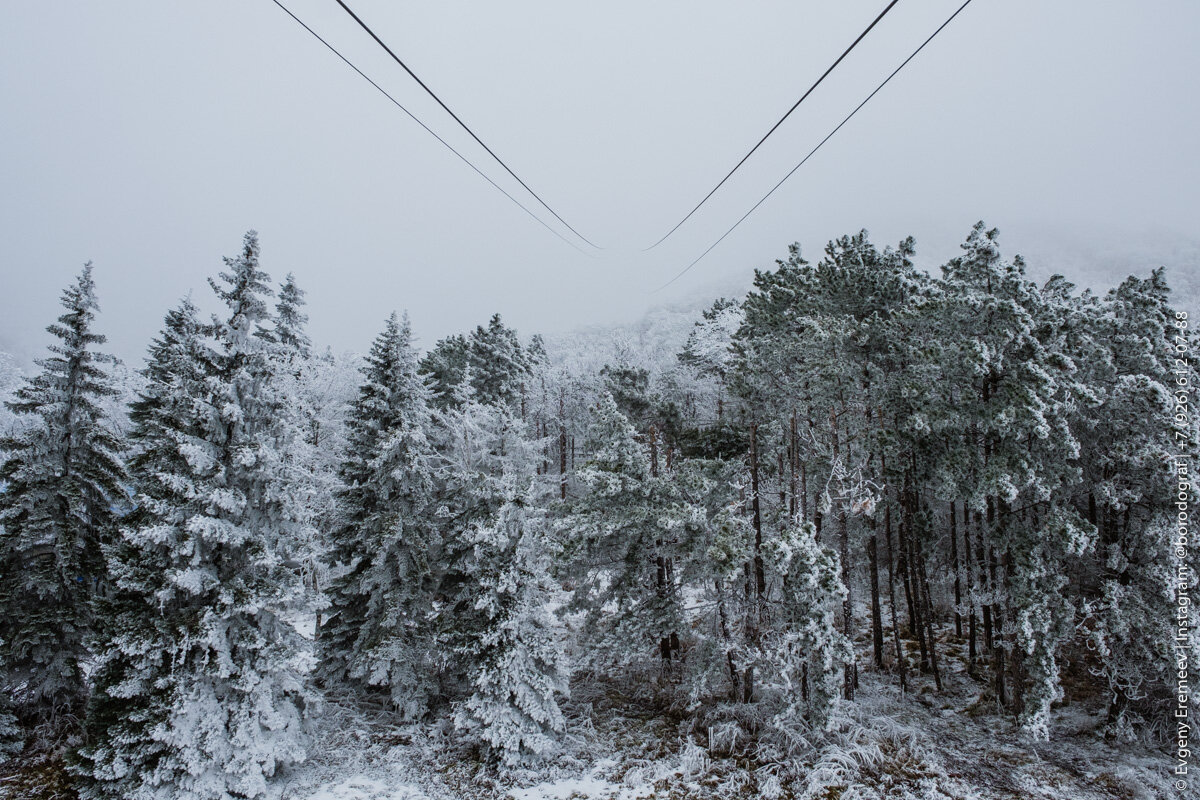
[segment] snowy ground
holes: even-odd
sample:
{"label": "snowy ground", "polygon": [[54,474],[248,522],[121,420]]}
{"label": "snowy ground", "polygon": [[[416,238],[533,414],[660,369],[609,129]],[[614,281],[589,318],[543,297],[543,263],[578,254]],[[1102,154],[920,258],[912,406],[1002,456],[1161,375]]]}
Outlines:
{"label": "snowy ground", "polygon": [[[806,781],[778,781],[772,777],[779,765],[708,755],[682,719],[655,710],[645,697],[618,696],[621,691],[585,683],[565,709],[572,723],[567,743],[559,757],[536,770],[501,777],[458,748],[450,726],[401,726],[382,710],[371,712],[348,702],[329,702],[313,759],[274,782],[276,800],[640,800],[709,800],[762,797],[771,800],[1151,800],[1200,800],[1200,790],[1176,791],[1167,754],[1147,744],[1107,742],[1096,732],[1103,714],[1101,698],[1055,710],[1050,742],[1035,742],[1020,731],[1013,718],[998,714],[978,683],[965,675],[964,645],[944,626],[938,635],[945,690],[937,693],[930,676],[910,675],[910,694],[901,695],[893,675],[872,670],[867,639],[858,642],[862,685],[855,702],[846,708],[841,726],[806,759]],[[295,620],[298,630],[311,634],[312,619]]]}
{"label": "snowy ground", "polygon": [[903,698],[884,675],[863,674],[863,692],[832,741],[813,754],[806,781],[780,784],[771,779],[771,764],[747,768],[736,759],[711,758],[684,735],[670,736],[671,725],[622,715],[597,715],[571,754],[546,767],[543,774],[528,773],[502,778],[465,759],[458,763],[446,759],[454,745],[435,731],[411,729],[401,732],[377,721],[360,720],[352,735],[337,734],[315,761],[280,781],[278,800],[457,800],[488,798],[499,800],[681,800],[708,798],[895,798],[899,800],[975,799],[1082,800],[1198,798],[1172,789],[1167,756],[1145,745],[1108,743],[1095,736],[1095,709],[1074,709],[1061,714],[1050,743],[1034,743],[1020,733],[1012,721],[981,708],[974,686],[951,675],[946,692],[939,695],[918,685],[916,697]]}
{"label": "snowy ground", "polygon": [[[613,766],[613,762],[603,762],[589,773],[578,777],[561,779],[525,787],[514,787],[506,793],[514,800],[581,800],[594,798],[598,800],[635,800],[654,797],[654,788],[649,786],[632,787],[616,784],[599,776],[602,771]],[[323,786],[309,794],[295,795],[306,800],[430,800],[440,795],[432,795],[409,779],[383,776],[376,774],[361,773],[335,783]]]}
{"label": "snowy ground", "polygon": [[[856,701],[845,708],[838,729],[803,758],[802,779],[778,780],[782,765],[708,753],[687,718],[655,707],[644,681],[630,681],[626,687],[580,681],[566,708],[571,727],[561,754],[537,769],[502,776],[480,763],[456,741],[450,725],[399,725],[386,710],[361,707],[349,698],[330,698],[320,722],[310,760],[271,781],[271,800],[733,800],[740,797],[785,800],[1200,800],[1200,790],[1175,790],[1167,753],[1146,744],[1108,742],[1096,731],[1103,714],[1101,698],[1055,710],[1050,742],[1032,742],[1010,718],[998,714],[977,683],[964,674],[961,645],[943,628],[938,638],[944,669],[944,691],[936,692],[929,676],[911,676],[910,694],[902,696],[892,675],[871,669],[868,642],[859,642],[861,685]],[[27,800],[24,787],[37,786],[41,796],[67,797],[45,789],[56,770],[33,769],[21,778],[0,775],[0,799]],[[294,620],[298,629],[311,634],[313,619]],[[626,693],[630,686],[643,688],[637,697]]]}
{"label": "snowy ground", "polygon": [[[1009,718],[998,716],[973,683],[955,671],[946,677],[946,691],[937,693],[925,678],[916,678],[911,696],[901,696],[891,677],[864,669],[859,696],[827,741],[805,756],[801,779],[780,781],[774,777],[781,765],[710,755],[688,731],[687,722],[642,703],[605,702],[600,691],[572,704],[572,735],[562,753],[535,771],[500,776],[459,747],[449,726],[400,726],[385,713],[330,701],[310,761],[272,780],[270,800],[727,800],[762,797],[771,800],[1133,800],[1200,800],[1200,791],[1176,791],[1167,754],[1145,744],[1109,742],[1096,735],[1099,705],[1059,709],[1050,742],[1031,742]],[[52,766],[0,777],[0,798],[70,797],[51,788],[60,770]]]}

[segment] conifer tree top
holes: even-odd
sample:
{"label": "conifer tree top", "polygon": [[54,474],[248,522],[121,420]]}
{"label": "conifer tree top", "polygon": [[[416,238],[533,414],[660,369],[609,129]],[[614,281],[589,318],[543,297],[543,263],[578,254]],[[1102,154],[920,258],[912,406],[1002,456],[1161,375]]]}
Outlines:
{"label": "conifer tree top", "polygon": [[305,330],[309,317],[300,310],[307,303],[304,299],[306,292],[298,287],[293,274],[288,272],[279,292],[276,308],[276,322],[275,337],[280,344],[306,358],[311,354],[311,341]]}
{"label": "conifer tree top", "polygon": [[229,271],[220,273],[219,278],[226,284],[227,288],[210,278],[209,282],[217,296],[229,306],[232,313],[227,325],[245,335],[249,334],[251,326],[266,318],[268,311],[264,298],[274,294],[269,286],[270,276],[259,268],[260,249],[257,231],[251,230],[244,235],[242,253],[236,258],[224,257],[224,262]]}

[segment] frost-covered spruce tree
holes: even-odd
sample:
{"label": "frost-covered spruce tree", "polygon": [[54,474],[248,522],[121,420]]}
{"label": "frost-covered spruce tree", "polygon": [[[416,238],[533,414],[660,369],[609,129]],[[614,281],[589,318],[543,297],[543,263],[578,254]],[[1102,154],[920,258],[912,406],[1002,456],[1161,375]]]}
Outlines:
{"label": "frost-covered spruce tree", "polygon": [[[10,353],[0,352],[0,398],[6,401],[15,396],[16,391],[24,382],[22,372],[16,360]],[[0,404],[0,437],[12,437],[27,427],[24,419],[10,411],[5,404]]]}
{"label": "frost-covered spruce tree", "polygon": [[814,524],[807,521],[786,526],[779,536],[768,543],[767,559],[780,578],[780,593],[771,630],[766,636],[763,655],[768,667],[764,672],[783,705],[777,720],[785,731],[799,716],[818,729],[829,721],[843,690],[843,667],[854,658],[850,640],[838,630],[837,617],[846,594],[841,578],[841,567],[836,553],[818,542]]}
{"label": "frost-covered spruce tree", "polygon": [[[147,797],[140,774],[167,751],[165,744],[148,732],[168,724],[177,686],[171,676],[177,624],[186,607],[179,596],[159,610],[157,598],[165,575],[178,557],[168,541],[159,544],[127,535],[110,543],[105,549],[110,571],[110,590],[95,602],[100,626],[94,635],[98,657],[86,722],[89,742],[75,763],[84,797]],[[194,403],[208,395],[209,359],[206,330],[189,298],[166,314],[163,331],[152,344],[143,374],[147,387],[131,406],[130,471],[137,487],[136,507],[122,522],[132,532],[152,525],[171,514],[173,508],[186,506],[195,483],[186,449],[204,437],[203,417],[195,413]]]}
{"label": "frost-covered spruce tree", "polygon": [[443,443],[442,479],[446,501],[442,515],[450,529],[446,550],[452,564],[443,582],[443,592],[453,592],[440,617],[441,640],[450,649],[457,671],[466,682],[468,695],[456,702],[455,727],[485,746],[490,755],[510,766],[547,753],[566,726],[558,701],[568,691],[565,656],[546,606],[553,588],[550,573],[553,552],[549,549],[544,501],[549,487],[536,480],[536,450],[511,408],[460,399],[457,409],[440,414]]}
{"label": "frost-covered spruce tree", "polygon": [[[351,353],[335,354],[327,347],[326,351],[301,361],[295,379],[296,402],[303,418],[303,447],[299,450],[309,478],[309,489],[306,504],[311,512],[316,538],[304,560],[305,577],[311,591],[322,591],[328,585],[330,576],[325,557],[332,533],[338,526],[337,494],[342,485],[338,473],[345,450],[345,416],[356,395],[360,376],[361,356]],[[318,630],[322,622],[319,611],[315,622]]]}
{"label": "frost-covered spruce tree", "polygon": [[[18,721],[13,713],[11,702],[6,694],[0,693],[0,765],[10,756],[21,751],[24,746],[24,736]],[[4,641],[0,640],[0,648]],[[0,669],[4,668],[0,661]]]}
{"label": "frost-covered spruce tree", "polygon": [[611,394],[604,393],[595,406],[585,445],[592,458],[576,473],[581,492],[559,524],[567,558],[579,581],[571,604],[589,612],[589,636],[593,638],[594,656],[611,658],[619,663],[633,663],[657,650],[663,660],[669,661],[684,621],[679,589],[666,567],[677,512],[687,515],[687,511],[674,505],[669,480],[657,474],[649,447],[639,441],[633,426],[621,412]]}
{"label": "frost-covered spruce tree", "polygon": [[472,397],[478,402],[486,404],[515,403],[522,395],[523,386],[530,377],[531,357],[522,347],[515,331],[504,325],[499,314],[494,314],[486,327],[478,326],[469,336],[453,335],[440,340],[421,360],[419,369],[433,392],[431,402],[439,409],[450,407],[461,394],[455,390],[465,381],[469,382]]}
{"label": "frost-covered spruce tree", "polygon": [[504,325],[499,314],[494,314],[486,328],[479,326],[468,338],[468,353],[471,383],[476,401],[485,404],[515,403],[521,395],[522,388],[529,375],[528,360],[515,331]]}
{"label": "frost-covered spruce tree", "polygon": [[305,514],[295,497],[296,468],[290,453],[298,431],[274,381],[280,361],[276,347],[263,332],[268,320],[266,274],[260,271],[257,235],[249,232],[239,257],[225,259],[227,270],[211,286],[230,311],[201,327],[187,306],[167,318],[167,329],[152,350],[146,392],[137,410],[139,510],[109,552],[115,582],[89,722],[93,737],[76,764],[85,797],[131,800],[222,800],[259,797],[266,791],[268,778],[281,766],[305,758],[305,712],[315,699],[306,691],[301,668],[303,641],[286,618],[304,612],[305,596],[299,575],[287,565],[298,542],[307,538]]}
{"label": "frost-covered spruce tree", "polygon": [[433,599],[434,575],[429,562],[439,541],[433,522],[434,479],[431,461],[433,450],[426,433],[430,418],[428,390],[417,373],[417,359],[407,318],[401,324],[393,314],[373,345],[362,372],[364,379],[347,421],[347,449],[340,473],[342,485],[338,495],[338,522],[327,558],[331,567],[343,570],[327,590],[331,606],[319,635],[320,659],[317,675],[328,685],[375,686],[387,688],[395,705],[408,717],[422,716],[436,687],[436,670],[432,667],[427,619]]}
{"label": "frost-covered spruce tree", "polygon": [[311,342],[306,331],[308,316],[303,313],[305,291],[299,288],[292,273],[288,273],[280,287],[270,329],[261,333],[272,345],[272,358],[277,365],[275,385],[282,402],[299,428],[299,437],[293,437],[289,457],[295,469],[294,489],[297,497],[303,499],[306,518],[313,524],[306,526],[307,539],[293,541],[292,560],[303,576],[310,593],[316,596],[323,577],[321,536],[326,531],[337,483],[335,471],[336,455],[321,450],[320,437],[329,420],[320,418],[320,407],[328,388],[320,385],[322,371],[311,353]]}
{"label": "frost-covered spruce tree", "polygon": [[305,304],[305,291],[299,288],[292,273],[288,273],[278,293],[272,338],[285,348],[285,352],[290,351],[301,359],[308,359],[311,354],[311,341],[305,329],[309,317],[300,310]]}
{"label": "frost-covered spruce tree", "polygon": [[61,297],[66,312],[47,330],[59,341],[50,347],[52,355],[37,362],[43,370],[18,390],[8,409],[35,422],[18,435],[0,440],[6,459],[0,467],[0,621],[0,692],[12,698],[18,714],[29,725],[53,723],[63,714],[78,714],[86,692],[83,664],[88,655],[85,638],[92,621],[89,602],[106,579],[101,546],[111,534],[116,512],[124,498],[124,468],[119,454],[121,445],[108,427],[100,402],[114,392],[102,365],[113,360],[94,351],[106,339],[91,329],[98,308],[90,262]]}
{"label": "frost-covered spruce tree", "polygon": [[426,381],[431,390],[431,401],[436,408],[443,409],[451,404],[455,395],[455,388],[461,384],[469,368],[469,349],[467,338],[461,334],[456,334],[438,341],[419,363],[419,371]]}

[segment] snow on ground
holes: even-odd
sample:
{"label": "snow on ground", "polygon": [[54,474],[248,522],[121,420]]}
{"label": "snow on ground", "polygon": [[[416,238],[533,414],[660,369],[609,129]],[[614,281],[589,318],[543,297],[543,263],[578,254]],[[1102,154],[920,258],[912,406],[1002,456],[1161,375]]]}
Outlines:
{"label": "snow on ground", "polygon": [[616,766],[616,762],[610,759],[599,761],[587,775],[577,778],[571,778],[542,783],[526,788],[515,789],[511,791],[512,800],[577,800],[582,797],[591,800],[637,800],[654,797],[654,788],[645,784],[632,787],[613,783],[599,776]]}
{"label": "snow on ground", "polygon": [[[455,796],[437,784],[428,782],[422,785],[404,771],[389,771],[381,768],[370,772],[360,772],[344,778],[333,778],[323,785],[300,788],[294,783],[283,786],[278,800],[442,800]],[[655,796],[655,789],[646,782],[631,786],[612,782],[602,775],[617,765],[613,760],[602,760],[584,775],[541,782],[528,786],[517,786],[500,789],[501,794],[489,795],[510,800],[647,800]]]}
{"label": "snow on ground", "polygon": [[[360,720],[354,737],[335,736],[312,762],[279,782],[283,789],[273,800],[618,800],[730,800],[756,797],[799,800],[1151,800],[1184,798],[1170,786],[1168,759],[1149,745],[1107,742],[1095,734],[1097,708],[1070,708],[1060,714],[1050,742],[1033,742],[1019,731],[1014,721],[982,707],[977,687],[952,675],[943,694],[927,691],[917,677],[913,694],[902,696],[888,676],[864,670],[861,692],[829,739],[808,757],[808,772],[802,780],[771,784],[768,767],[744,770],[742,760],[706,756],[689,738],[668,733],[670,729],[654,722],[634,731],[635,718],[598,710],[592,736],[566,760],[506,779],[454,755],[452,741],[425,727],[391,728],[377,720]],[[605,732],[618,728],[631,735],[621,745]]]}
{"label": "snow on ground", "polygon": [[[640,800],[654,797],[654,788],[647,785],[631,787],[613,783],[599,776],[602,769],[614,764],[601,764],[589,774],[581,777],[556,780],[510,790],[505,798],[519,800]],[[280,796],[280,800],[402,800],[436,800],[422,788],[393,776],[381,776],[365,774],[357,774],[302,793],[284,790]]]}
{"label": "snow on ground", "polygon": [[[273,782],[272,800],[640,800],[699,800],[765,797],[783,800],[1014,800],[1178,800],[1185,796],[1172,789],[1167,756],[1148,744],[1108,742],[1097,734],[1104,711],[1100,699],[1055,710],[1051,742],[1035,742],[1022,733],[1012,717],[998,714],[983,685],[966,676],[961,643],[945,628],[938,640],[944,656],[943,692],[935,692],[931,677],[911,674],[910,693],[902,695],[892,675],[874,670],[867,655],[860,660],[862,683],[855,702],[843,708],[840,726],[805,759],[807,773],[800,781],[772,782],[770,764],[753,766],[707,754],[692,735],[628,698],[605,703],[605,688],[582,685],[570,707],[573,731],[559,759],[515,775],[500,776],[480,766],[457,748],[450,725],[398,725],[387,710],[363,708],[351,698],[332,698],[318,727],[311,760]],[[299,631],[312,632],[312,619],[294,620]]]}
{"label": "snow on ground", "polygon": [[[418,788],[408,785],[389,785],[386,781],[364,775],[356,775],[337,783],[320,788],[313,793],[302,795],[307,800],[426,800],[427,796]],[[284,793],[283,797],[290,796]]]}
{"label": "snow on ground", "polygon": [[[771,765],[753,766],[710,755],[687,733],[635,701],[607,698],[615,687],[580,685],[568,709],[573,728],[559,759],[515,775],[499,776],[473,762],[457,748],[452,725],[399,725],[387,710],[364,708],[351,697],[329,699],[309,762],[274,780],[272,800],[728,800],[763,797],[784,800],[1157,800],[1186,798],[1171,787],[1168,757],[1147,744],[1107,742],[1097,734],[1104,707],[1100,699],[1055,709],[1051,742],[1035,742],[1022,733],[1012,717],[998,714],[983,685],[967,676],[962,644],[947,626],[938,638],[943,657],[944,691],[937,692],[930,677],[910,673],[910,693],[902,695],[892,674],[876,671],[870,662],[868,640],[858,641],[862,684],[854,703],[843,708],[841,725],[806,759],[807,771],[802,781],[771,782]],[[292,620],[297,629],[311,636],[313,618]]]}

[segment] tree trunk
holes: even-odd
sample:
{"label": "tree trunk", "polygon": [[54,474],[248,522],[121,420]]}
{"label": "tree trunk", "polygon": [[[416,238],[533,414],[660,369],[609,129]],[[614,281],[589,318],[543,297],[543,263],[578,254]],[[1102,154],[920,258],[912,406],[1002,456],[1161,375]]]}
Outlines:
{"label": "tree trunk", "polygon": [[899,617],[895,589],[895,583],[893,566],[895,559],[893,544],[891,516],[891,506],[885,495],[885,532],[888,555],[888,587],[892,621],[893,638],[896,652],[897,668],[902,692],[907,692],[907,665],[905,655],[903,651],[898,622]]}
{"label": "tree trunk", "polygon": [[[986,556],[987,546],[987,538],[984,517],[981,512],[976,512],[976,522],[979,535],[977,559],[981,590],[984,595],[990,595],[991,587],[988,577]],[[980,602],[983,626],[983,640],[984,650],[990,654],[993,649],[993,631],[991,609],[991,604]]]}
{"label": "tree trunk", "polygon": [[954,579],[954,612],[955,636],[961,639],[963,632],[962,618],[960,610],[962,600],[961,587],[961,572],[959,560],[958,546],[957,513],[953,499],[950,503],[950,526],[951,548],[951,560],[953,565]]}
{"label": "tree trunk", "polygon": [[567,497],[567,438],[565,425],[564,396],[560,392],[559,405],[559,447],[560,487],[560,498],[565,501]]}
{"label": "tree trunk", "polygon": [[868,553],[870,573],[872,632],[874,662],[877,669],[882,669],[884,665],[883,656],[883,630],[880,603],[878,551],[878,525],[876,520],[872,517],[870,537],[868,541]]}
{"label": "tree trunk", "polygon": [[[848,514],[846,509],[842,507],[837,511],[842,568],[842,579],[846,589],[846,595],[842,610],[843,618],[842,622],[843,634],[853,643],[853,594],[850,586],[849,569],[849,549]],[[857,687],[857,661],[852,651],[851,661],[844,666],[844,695],[847,700],[854,700],[854,692]]]}
{"label": "tree trunk", "polygon": [[969,510],[965,500],[963,504],[964,557],[966,593],[970,605],[968,621],[968,675],[973,678],[977,678],[977,625],[976,602],[973,577],[974,565],[972,554],[972,536]]}
{"label": "tree trunk", "polygon": [[777,457],[778,481],[779,486],[778,490],[780,517],[785,518],[788,510],[787,489],[787,485],[784,480],[785,472],[784,457],[786,448],[778,451]]}
{"label": "tree trunk", "polygon": [[[1004,612],[998,601],[998,558],[994,546],[989,543],[988,550],[988,563],[989,583],[992,590],[992,609],[991,613],[993,629],[993,664],[995,693],[999,704],[1002,708],[1007,705],[1007,690],[1005,676],[1005,650],[1003,616]],[[987,501],[987,510],[989,531],[996,522],[996,506],[994,498],[988,496]]]}
{"label": "tree trunk", "polygon": [[920,587],[915,562],[913,556],[912,533],[912,513],[909,502],[907,487],[909,480],[906,475],[905,488],[901,493],[900,503],[901,517],[899,529],[901,560],[900,568],[903,576],[909,615],[909,633],[917,640],[920,654],[919,668],[923,672],[929,672],[929,658],[922,615],[922,605],[920,597]]}
{"label": "tree trunk", "polygon": [[725,594],[723,582],[719,578],[714,581],[717,598],[718,617],[721,636],[724,643],[727,666],[731,682],[731,696],[736,703],[740,696],[740,680],[739,671],[734,656],[734,646],[729,628],[728,619],[725,603]]}
{"label": "tree trunk", "polygon": [[[836,518],[838,526],[840,559],[841,565],[841,579],[846,592],[842,610],[842,627],[843,633],[849,641],[853,642],[853,594],[850,565],[848,513],[845,503],[839,500],[833,512]],[[847,700],[853,700],[854,692],[857,687],[857,662],[852,650],[851,661],[844,666],[844,695]],[[841,457],[840,442],[837,417],[831,410],[830,416],[834,464],[838,463]]]}
{"label": "tree trunk", "polygon": [[788,509],[789,517],[794,520],[799,510],[797,473],[798,455],[797,421],[795,412],[793,412],[790,419],[789,443],[788,450],[789,474],[790,501]]}
{"label": "tree trunk", "polygon": [[918,538],[913,536],[913,546],[915,554],[915,561],[919,575],[924,607],[923,617],[926,625],[926,637],[928,645],[930,665],[938,692],[942,690],[942,685],[937,654],[937,644],[934,623],[935,619],[924,555]]}
{"label": "tree trunk", "polygon": [[751,424],[751,431],[750,448],[752,491],[751,501],[752,505],[753,525],[755,532],[754,563],[755,595],[756,603],[761,604],[765,588],[765,566],[762,555],[762,547],[763,543],[760,496],[759,467],[757,441],[757,424]]}
{"label": "tree trunk", "polygon": [[[660,600],[665,601],[669,593],[667,560],[664,554],[664,543],[660,536],[656,541],[656,589]],[[656,428],[652,425],[648,432],[651,461],[651,477],[658,477],[658,449]],[[664,632],[659,643],[660,655],[664,668],[669,667],[672,660],[672,648],[671,644],[673,632]]]}

